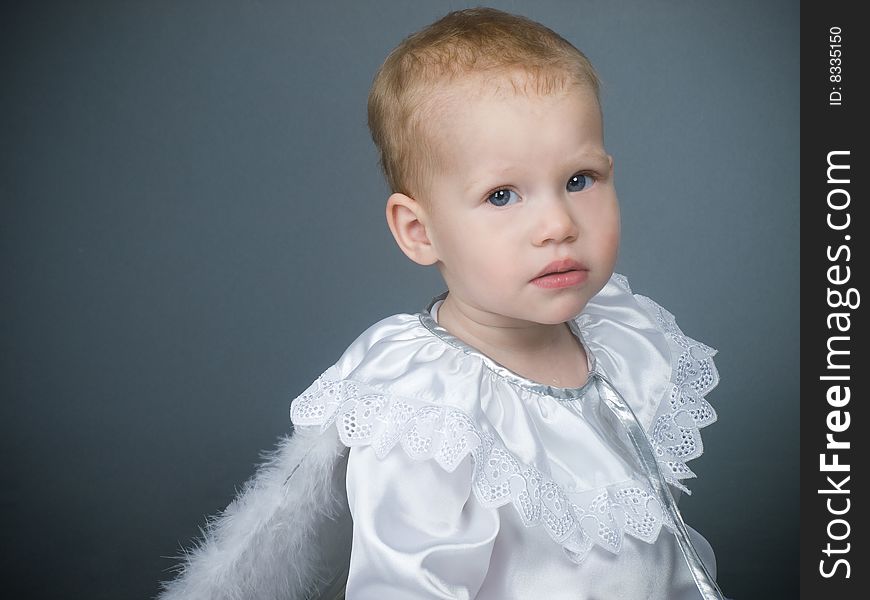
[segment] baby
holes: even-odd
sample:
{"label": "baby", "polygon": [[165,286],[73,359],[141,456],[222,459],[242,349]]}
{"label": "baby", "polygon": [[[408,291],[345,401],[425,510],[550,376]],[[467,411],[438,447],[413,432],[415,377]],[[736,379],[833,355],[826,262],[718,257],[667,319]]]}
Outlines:
{"label": "baby", "polygon": [[377,73],[369,98],[369,124],[391,192],[386,205],[387,223],[399,247],[414,262],[438,267],[448,289],[421,313],[394,315],[372,326],[290,406],[294,431],[208,531],[176,580],[167,584],[163,598],[234,598],[467,599],[723,598],[715,583],[715,559],[707,541],[684,524],[668,485],[685,490],[680,480],[694,475],[685,463],[701,454],[700,429],[716,420],[703,396],[719,382],[710,348],[683,335],[670,314],[646,297],[633,295],[624,277],[613,274],[619,242],[619,209],[613,181],[613,159],[605,152],[597,76],[585,56],[556,33],[528,19],[484,8],[454,12],[401,42]]}

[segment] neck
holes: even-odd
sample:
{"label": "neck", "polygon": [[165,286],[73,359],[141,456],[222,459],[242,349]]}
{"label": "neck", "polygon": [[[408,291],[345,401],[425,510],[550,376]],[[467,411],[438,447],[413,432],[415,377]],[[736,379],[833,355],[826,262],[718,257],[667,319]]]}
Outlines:
{"label": "neck", "polygon": [[564,352],[576,353],[578,348],[582,350],[566,323],[552,324],[544,324],[509,318],[484,312],[454,300],[449,293],[437,312],[439,325],[464,342],[503,364],[532,361],[539,361],[543,358]]}

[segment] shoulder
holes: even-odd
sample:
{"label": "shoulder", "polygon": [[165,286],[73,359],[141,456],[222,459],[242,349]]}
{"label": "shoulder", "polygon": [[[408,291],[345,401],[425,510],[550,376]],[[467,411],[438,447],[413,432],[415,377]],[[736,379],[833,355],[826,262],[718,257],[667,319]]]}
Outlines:
{"label": "shoulder", "polygon": [[369,391],[374,391],[415,404],[452,406],[461,410],[473,412],[477,395],[472,392],[480,389],[481,382],[491,374],[484,363],[436,334],[431,329],[433,321],[430,317],[425,325],[421,313],[410,314],[404,313],[388,317],[372,325],[353,341],[335,364],[325,375],[330,379],[343,381]]}
{"label": "shoulder", "polygon": [[453,471],[467,454],[480,445],[480,424],[483,419],[480,409],[479,394],[482,383],[489,375],[485,365],[433,334],[422,322],[419,314],[397,314],[377,322],[360,335],[347,349],[335,364],[328,369],[291,404],[291,419],[295,427],[318,427],[323,431],[335,426],[345,446],[372,446],[379,458],[385,457],[393,447],[400,446],[414,459],[434,459],[446,470]]}
{"label": "shoulder", "polygon": [[418,314],[400,313],[385,318],[371,325],[352,342],[334,365],[337,377],[346,378],[364,373],[370,368],[372,363],[382,357],[384,352],[395,351],[402,347],[409,348],[418,347],[425,342],[424,332]]}

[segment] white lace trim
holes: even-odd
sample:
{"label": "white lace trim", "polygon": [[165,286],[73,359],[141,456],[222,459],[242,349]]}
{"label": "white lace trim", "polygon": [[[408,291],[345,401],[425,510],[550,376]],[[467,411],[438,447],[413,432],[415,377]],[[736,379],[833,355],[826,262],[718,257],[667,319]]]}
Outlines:
{"label": "white lace trim", "polygon": [[474,467],[473,488],[475,495],[484,506],[496,508],[511,502],[526,526],[542,525],[553,540],[562,545],[573,561],[580,562],[594,543],[618,554],[625,533],[650,543],[657,538],[662,525],[671,526],[658,500],[647,485],[633,480],[573,495],[576,501],[569,500],[564,490],[535,467],[523,463],[496,441],[492,435],[478,429],[467,414],[450,406],[423,404],[383,394],[354,381],[329,379],[329,370],[291,404],[291,419],[296,426],[318,426],[323,432],[335,423],[342,442],[347,446],[371,445],[377,457],[382,458],[399,443],[410,458],[417,460],[433,459],[448,472],[452,472],[468,454],[472,454]]}
{"label": "white lace trim", "polygon": [[692,493],[678,480],[697,477],[685,463],[700,456],[704,452],[700,429],[714,423],[717,418],[716,410],[703,398],[719,383],[719,375],[712,358],[717,353],[714,349],[702,343],[685,336],[677,325],[673,315],[654,301],[644,296],[633,296],[653,319],[658,327],[666,337],[670,346],[672,371],[670,383],[651,426],[647,432],[663,474],[668,482],[687,493]]}
{"label": "white lace trim", "polygon": [[[579,564],[594,544],[619,554],[625,533],[650,544],[656,541],[662,526],[674,527],[648,483],[632,480],[572,495],[570,500],[564,489],[533,466],[524,464],[488,433],[479,429],[469,415],[451,406],[430,404],[382,393],[359,382],[338,379],[333,367],[320,377],[291,404],[291,419],[295,426],[318,426],[322,432],[335,424],[342,442],[349,447],[371,444],[378,458],[384,458],[398,443],[412,460],[433,460],[448,472],[452,472],[469,453],[473,458],[473,491],[483,506],[495,508],[511,503],[527,527],[542,525],[553,540],[561,545],[571,559]],[[670,385],[648,434],[667,482],[689,493],[679,480],[696,476],[685,463],[703,454],[703,447],[699,429],[716,421],[716,413],[703,396],[718,384],[718,374],[712,360],[716,350],[683,335],[671,314],[649,298],[634,295],[668,339],[672,355],[672,373]],[[627,282],[618,281],[628,289]]]}

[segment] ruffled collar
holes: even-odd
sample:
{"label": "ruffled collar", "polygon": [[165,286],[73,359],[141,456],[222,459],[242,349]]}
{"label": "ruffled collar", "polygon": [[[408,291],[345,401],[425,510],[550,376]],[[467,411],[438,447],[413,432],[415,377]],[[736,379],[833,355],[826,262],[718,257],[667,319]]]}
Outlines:
{"label": "ruffled collar", "polygon": [[[399,446],[413,460],[433,460],[450,473],[470,454],[474,462],[473,492],[482,505],[495,508],[511,503],[526,526],[543,526],[552,539],[561,545],[572,560],[580,562],[594,544],[618,554],[625,534],[653,544],[662,526],[674,527],[646,481],[635,479],[579,493],[569,493],[545,473],[511,453],[490,429],[481,425],[472,409],[458,408],[442,396],[447,390],[428,390],[426,386],[402,387],[402,373],[388,368],[388,377],[373,382],[365,368],[365,356],[376,349],[387,364],[398,356],[426,364],[439,360],[439,351],[430,345],[435,339],[482,362],[493,374],[526,391],[563,400],[586,395],[593,377],[582,388],[554,388],[524,378],[460,341],[439,326],[427,311],[416,315],[396,315],[373,326],[348,348],[345,355],[291,404],[291,418],[295,426],[315,426],[324,431],[335,426],[342,443],[347,446],[371,445],[379,458]],[[620,392],[646,431],[665,480],[688,493],[681,480],[695,476],[685,463],[704,452],[699,430],[717,420],[715,412],[703,397],[718,383],[718,374],[712,360],[715,350],[684,335],[669,312],[648,298],[632,293],[625,278],[617,274],[570,324],[594,362],[594,372],[603,374]]]}

